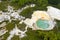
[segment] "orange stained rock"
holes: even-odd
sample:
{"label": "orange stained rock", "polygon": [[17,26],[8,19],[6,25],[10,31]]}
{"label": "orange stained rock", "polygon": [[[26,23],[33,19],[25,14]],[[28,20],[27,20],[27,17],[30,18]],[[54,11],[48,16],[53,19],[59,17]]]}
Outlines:
{"label": "orange stained rock", "polygon": [[50,20],[50,19],[49,15],[45,14],[46,13],[41,13],[40,15],[42,20],[43,19]]}
{"label": "orange stained rock", "polygon": [[36,17],[36,19],[42,18],[40,19],[50,20],[51,19],[47,13],[48,12],[42,11],[37,11],[33,13],[33,17]]}

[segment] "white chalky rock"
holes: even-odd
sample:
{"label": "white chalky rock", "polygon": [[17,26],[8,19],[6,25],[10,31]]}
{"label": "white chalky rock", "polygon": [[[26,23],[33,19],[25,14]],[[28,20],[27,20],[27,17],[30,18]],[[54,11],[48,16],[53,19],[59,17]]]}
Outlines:
{"label": "white chalky rock", "polygon": [[48,8],[47,13],[54,19],[60,20],[60,9],[55,8],[51,6],[49,6],[48,5],[47,10]]}
{"label": "white chalky rock", "polygon": [[4,35],[7,31],[8,33],[8,30],[2,29],[4,30],[0,30],[0,36]]}

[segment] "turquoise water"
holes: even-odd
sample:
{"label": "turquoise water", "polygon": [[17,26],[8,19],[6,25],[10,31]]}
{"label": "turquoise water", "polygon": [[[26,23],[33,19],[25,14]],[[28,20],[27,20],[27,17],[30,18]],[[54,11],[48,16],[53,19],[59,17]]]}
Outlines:
{"label": "turquoise water", "polygon": [[39,19],[38,21],[37,19],[36,25],[37,23],[37,27],[45,29],[49,27],[48,21],[47,20],[43,20]]}

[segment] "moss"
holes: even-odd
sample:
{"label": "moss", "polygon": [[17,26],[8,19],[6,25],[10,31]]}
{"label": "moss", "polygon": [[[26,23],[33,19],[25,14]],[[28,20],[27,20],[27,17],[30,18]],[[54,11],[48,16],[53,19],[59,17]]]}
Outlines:
{"label": "moss", "polygon": [[0,10],[3,11],[7,8],[8,4],[7,3],[9,2],[5,1],[3,2],[1,2],[0,5]]}
{"label": "moss", "polygon": [[22,24],[18,24],[18,28],[23,31],[24,31],[26,26],[23,22]]}
{"label": "moss", "polygon": [[10,40],[20,40],[19,36],[14,35],[14,37]]}
{"label": "moss", "polygon": [[31,18],[31,16],[33,12],[33,8],[28,8],[24,10],[23,10],[20,15],[21,15],[27,18]]}
{"label": "moss", "polygon": [[8,31],[10,31],[15,27],[14,23],[9,23],[5,26]]}

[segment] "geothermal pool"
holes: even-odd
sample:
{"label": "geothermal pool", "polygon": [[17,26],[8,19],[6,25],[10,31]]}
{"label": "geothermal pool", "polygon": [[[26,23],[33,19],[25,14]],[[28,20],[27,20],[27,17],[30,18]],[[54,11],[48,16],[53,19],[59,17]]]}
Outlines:
{"label": "geothermal pool", "polygon": [[44,29],[48,28],[49,26],[48,20],[44,20],[40,19],[36,21],[37,28],[38,27]]}

